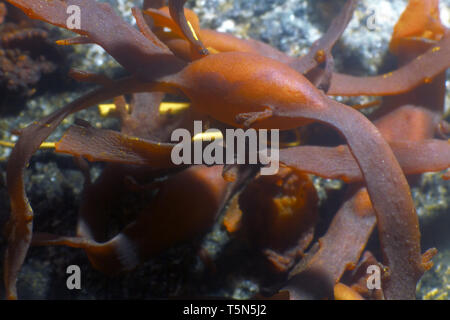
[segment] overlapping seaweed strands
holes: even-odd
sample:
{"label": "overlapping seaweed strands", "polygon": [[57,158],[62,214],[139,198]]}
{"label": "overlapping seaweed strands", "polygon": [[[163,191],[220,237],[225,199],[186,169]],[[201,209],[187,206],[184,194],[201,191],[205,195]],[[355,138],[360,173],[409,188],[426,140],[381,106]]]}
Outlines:
{"label": "overlapping seaweed strands", "polygon": [[[304,57],[292,58],[265,44],[252,40],[241,40],[209,30],[201,30],[194,14],[183,9],[184,1],[169,1],[169,8],[148,9],[144,12],[153,18],[153,30],[149,27],[141,10],[133,9],[139,31],[124,23],[109,6],[92,0],[44,1],[8,0],[30,16],[66,28],[66,5],[79,5],[85,14],[79,37],[59,42],[64,44],[97,43],[113,56],[131,75],[125,79],[113,80],[101,76],[77,72],[72,74],[78,79],[98,83],[99,88],[24,129],[8,163],[8,188],[11,198],[12,215],[9,224],[9,245],[5,261],[5,280],[8,298],[16,298],[15,281],[30,244],[60,244],[84,248],[96,268],[113,273],[130,269],[153,253],[153,246],[162,249],[174,243],[169,236],[161,247],[151,233],[146,232],[146,223],[156,226],[165,218],[155,219],[144,211],[121,232],[110,240],[99,237],[96,233],[104,228],[105,218],[100,207],[97,215],[92,214],[91,200],[104,182],[90,184],[88,176],[84,204],[80,213],[77,238],[43,234],[32,235],[33,212],[24,193],[23,170],[35,150],[67,115],[122,94],[144,92],[162,92],[184,96],[191,101],[191,120],[207,116],[229,127],[249,127],[288,130],[316,121],[333,127],[345,138],[347,145],[332,149],[302,146],[280,150],[281,162],[299,172],[363,183],[355,189],[334,219],[326,235],[312,247],[291,273],[290,279],[284,287],[292,298],[323,298],[332,296],[334,286],[350,264],[356,265],[376,221],[380,240],[384,268],[382,292],[375,293],[370,297],[392,299],[414,299],[416,282],[429,267],[434,250],[421,254],[418,221],[407,182],[402,171],[410,168],[414,173],[448,168],[448,141],[423,140],[430,138],[429,134],[419,139],[386,139],[372,123],[358,112],[329,98],[325,93],[332,95],[395,95],[411,91],[421,84],[437,77],[449,67],[450,35],[444,28],[434,44],[421,55],[386,75],[363,78],[334,73],[331,50],[350,20],[356,1],[348,1],[327,32]],[[173,144],[156,142],[151,130],[143,130],[148,119],[134,115],[137,106],[125,120],[122,133],[96,129],[85,124],[71,128],[57,145],[56,150],[92,160],[147,166],[152,177],[157,169],[172,170],[173,164],[168,160]],[[191,171],[212,195],[208,212],[191,221],[204,222],[199,229],[194,228],[194,234],[205,229],[241,187],[255,176],[255,168],[244,166],[240,168],[225,168],[225,177],[235,181],[226,186],[219,182],[213,186],[194,174],[202,171],[192,168],[173,175],[174,182],[179,173],[187,180]],[[445,154],[425,159],[416,156],[425,148],[432,150],[438,146]],[[181,229],[170,236],[185,240],[193,235]],[[111,179],[119,184],[117,193],[121,193],[120,185],[128,171]],[[342,297],[345,286],[339,283],[335,296]],[[163,202],[149,207],[156,212],[167,204]],[[350,239],[342,231],[346,228],[357,233]],[[434,8],[437,1],[419,1]],[[312,238],[307,236],[301,252],[307,247]],[[434,126],[436,116],[430,117],[429,126]],[[152,1],[146,1],[148,8],[157,7]],[[318,293],[310,287],[310,282],[315,282]],[[107,180],[114,175],[105,172],[103,177]],[[165,200],[170,202],[171,196],[168,188]],[[167,33],[160,27],[171,27],[171,32]],[[408,114],[418,109],[405,108]],[[145,110],[158,103],[154,100]],[[356,295],[355,289],[349,289],[349,293]],[[391,119],[398,119],[394,110]],[[214,180],[220,176],[215,170]],[[426,112],[418,118],[427,118]],[[154,126],[156,132],[162,127]],[[405,104],[416,104],[411,100]]]}

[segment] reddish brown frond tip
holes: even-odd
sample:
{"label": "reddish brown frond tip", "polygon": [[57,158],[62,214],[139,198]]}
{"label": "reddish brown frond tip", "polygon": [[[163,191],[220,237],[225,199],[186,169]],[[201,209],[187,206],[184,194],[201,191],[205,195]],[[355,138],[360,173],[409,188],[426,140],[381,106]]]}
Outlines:
{"label": "reddish brown frond tip", "polygon": [[433,266],[432,258],[437,254],[438,250],[435,248],[429,248],[422,256],[422,265],[425,271],[426,271],[430,270]]}

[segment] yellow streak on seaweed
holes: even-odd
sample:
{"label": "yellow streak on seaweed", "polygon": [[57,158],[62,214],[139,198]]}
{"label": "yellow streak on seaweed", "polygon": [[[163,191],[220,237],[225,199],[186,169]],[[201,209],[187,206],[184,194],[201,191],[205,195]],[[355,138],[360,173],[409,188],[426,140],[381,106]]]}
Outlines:
{"label": "yellow streak on seaweed", "polygon": [[[175,114],[183,110],[188,108],[190,105],[190,103],[170,102],[162,102],[159,107],[159,112],[162,114]],[[115,104],[99,104],[98,107],[100,115],[104,117],[109,116],[111,113],[116,111],[116,107]],[[130,105],[126,104],[126,110],[129,111],[129,106]]]}
{"label": "yellow streak on seaweed", "polygon": [[432,50],[433,53],[436,52],[440,51],[442,49],[439,47],[434,47]]}
{"label": "yellow streak on seaweed", "polygon": [[191,32],[192,32],[193,36],[196,41],[199,41],[199,39],[192,25],[188,20],[187,23],[189,27]]}
{"label": "yellow streak on seaweed", "polygon": [[159,110],[160,114],[175,114],[186,109],[190,107],[190,103],[168,102],[162,102],[160,105]]}
{"label": "yellow streak on seaweed", "polygon": [[61,40],[57,40],[54,42],[58,45],[70,45],[70,43],[68,39],[63,39]]}
{"label": "yellow streak on seaweed", "polygon": [[[42,149],[54,149],[56,144],[55,142],[43,142],[40,146],[39,148]],[[9,148],[13,148],[15,147],[15,143],[7,141],[0,140],[0,146],[2,147]]]}
{"label": "yellow streak on seaweed", "polygon": [[192,139],[194,141],[211,141],[217,139],[223,139],[223,136],[221,131],[217,130],[218,131],[210,132],[204,132],[196,134]]}
{"label": "yellow streak on seaweed", "polygon": [[210,54],[217,54],[221,52],[212,47],[207,47],[207,51],[208,50]]}
{"label": "yellow streak on seaweed", "polygon": [[[109,116],[111,113],[116,111],[116,105],[114,104],[99,104],[98,107],[100,115],[103,117]],[[129,106],[127,103],[126,105],[126,109],[128,112],[129,108]]]}

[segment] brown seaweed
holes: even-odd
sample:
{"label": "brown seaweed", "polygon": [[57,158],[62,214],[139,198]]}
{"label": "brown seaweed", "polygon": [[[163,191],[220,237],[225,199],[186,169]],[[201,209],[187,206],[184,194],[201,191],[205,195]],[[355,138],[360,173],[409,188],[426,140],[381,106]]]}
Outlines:
{"label": "brown seaweed", "polygon": [[[440,115],[443,109],[445,90],[440,89],[443,85],[444,77],[438,76],[433,83],[421,86],[405,94],[384,100],[381,110],[376,115],[376,125],[395,151],[397,144],[420,144],[433,141],[441,145],[431,153],[419,149],[408,155],[397,152],[396,155],[400,162],[404,162],[403,170],[408,171],[406,162],[425,156],[421,159],[423,163],[413,167],[417,169],[422,167],[422,172],[442,170],[448,168],[450,159],[447,153],[449,145],[447,141],[429,140],[438,132]],[[365,283],[367,266],[371,264],[384,269],[372,256],[366,256],[353,274],[354,288],[350,288],[339,282],[344,270],[354,268],[367,239],[348,241],[343,240],[355,231],[346,228],[352,224],[348,223],[338,230],[343,233],[333,232],[332,226],[327,232],[319,241],[317,246],[312,248],[306,258],[302,260],[292,272],[290,280],[286,288],[292,297],[311,298],[315,295],[331,297],[333,293],[336,299],[361,299],[360,293],[366,296],[379,299],[383,299],[383,290],[374,290],[370,291]],[[424,1],[420,5],[428,6],[428,10],[433,13],[432,18],[428,18],[428,11],[417,11],[412,1],[396,26],[392,42],[396,43],[395,50],[396,54],[401,55],[400,62],[405,64],[429,48],[431,44],[420,37],[412,40],[406,37],[411,35],[407,21],[413,17],[419,15],[419,21],[431,22],[435,26],[435,14],[438,10],[438,1]],[[373,215],[372,207],[365,190],[361,188],[350,198],[349,202],[354,201],[353,205],[348,207],[346,202],[333,220],[332,225],[339,221],[340,214],[354,217],[353,223],[360,224],[361,228],[355,227],[351,229],[361,231],[361,237],[368,237],[375,223],[369,224],[364,228],[365,223],[363,217]],[[341,260],[341,255],[333,257],[333,253],[323,254],[326,250],[333,249],[334,243],[349,243],[344,251],[354,255]],[[430,261],[437,249],[430,249],[422,256],[424,268],[431,268],[432,264]],[[330,173],[334,171],[329,161],[318,165]],[[318,288],[312,285],[311,279],[317,278],[318,276],[324,285]],[[418,103],[428,106],[428,109],[407,104]],[[429,23],[420,24],[419,30],[414,31],[420,33],[420,27],[427,28]],[[441,166],[435,162],[442,154],[442,162]],[[342,152],[345,147],[341,146],[332,151]],[[433,100],[426,99],[432,93],[436,94]],[[414,51],[410,50],[412,41],[414,42]],[[314,150],[319,153],[325,150]],[[346,167],[345,161],[342,166]],[[302,165],[300,161],[296,164]]]}
{"label": "brown seaweed", "polygon": [[[67,115],[107,99],[127,93],[146,92],[174,93],[189,98],[194,111],[234,127],[247,127],[288,130],[313,122],[321,122],[332,127],[345,137],[349,152],[359,169],[376,216],[384,263],[389,269],[389,275],[383,283],[384,296],[389,299],[414,299],[415,286],[422,273],[429,267],[428,260],[422,258],[417,218],[408,185],[397,159],[389,145],[370,121],[358,112],[327,97],[306,78],[286,64],[253,52],[219,52],[210,54],[192,29],[188,27],[183,7],[184,1],[169,1],[171,16],[186,38],[202,57],[190,63],[176,57],[145,23],[138,10],[133,10],[141,32],[122,22],[109,6],[90,0],[48,1],[8,0],[31,16],[65,28],[65,7],[72,3],[80,5],[88,14],[81,30],[75,30],[90,42],[99,44],[134,76],[105,83],[98,89],[24,129],[8,163],[8,188],[11,198],[12,215],[9,225],[9,244],[5,261],[5,279],[8,298],[16,298],[15,281],[31,240],[33,214],[26,197],[23,182],[23,171],[30,157],[43,141]],[[328,46],[324,56],[327,63],[324,80],[317,81],[326,90],[331,76],[329,94],[395,94],[409,90],[444,71],[448,66],[448,32],[440,42],[419,58],[405,65],[390,75],[372,78],[356,78],[330,73],[332,58],[329,52],[348,22],[354,2],[350,1],[337,22],[342,28],[323,40]],[[170,162],[165,162],[169,146],[135,139],[117,133],[75,127],[66,139],[71,153],[86,156],[85,146],[79,143],[83,136],[78,133],[88,133],[94,146],[105,146],[106,154],[96,160],[132,163],[136,161],[149,161],[152,166],[171,167]],[[72,245],[91,250],[91,257],[105,256],[108,262],[128,268],[136,264],[124,262],[124,241],[111,240],[115,244],[106,252],[91,238],[65,238],[41,235],[34,242]],[[338,85],[349,86],[357,80],[359,85],[346,92]],[[336,277],[322,277],[323,288],[329,288],[329,282]],[[95,265],[100,268],[104,261],[96,261]],[[57,147],[64,151],[64,141]],[[90,155],[99,151],[91,148]],[[316,274],[307,280],[318,279]],[[360,239],[366,239],[367,231]],[[325,258],[334,258],[326,253]],[[135,224],[132,228],[143,228]],[[401,148],[412,150],[410,146]]]}

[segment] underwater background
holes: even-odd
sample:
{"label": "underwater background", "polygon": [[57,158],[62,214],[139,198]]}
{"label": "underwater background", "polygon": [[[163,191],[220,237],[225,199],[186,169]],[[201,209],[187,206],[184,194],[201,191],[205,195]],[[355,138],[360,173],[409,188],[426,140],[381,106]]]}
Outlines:
{"label": "underwater background", "polygon": [[[219,268],[216,274],[210,275],[197,254],[198,247],[189,244],[178,246],[145,263],[128,274],[112,278],[93,269],[82,250],[63,247],[31,247],[19,276],[17,285],[22,299],[141,299],[200,296],[245,299],[279,284],[280,277],[268,274],[257,254],[228,235],[219,219],[214,228],[202,239],[202,246],[209,254]],[[93,45],[58,48],[53,44],[54,40],[67,38],[70,33],[46,24],[42,30],[24,35],[11,51],[0,47],[0,140],[13,142],[18,139],[10,131],[23,127],[71,101],[91,88],[88,84],[75,83],[65,76],[70,68],[99,72],[115,77],[123,74],[121,67],[99,47]],[[187,2],[187,6],[197,12],[202,27],[230,33],[241,37],[262,40],[291,55],[304,55],[312,43],[322,35],[345,1],[304,0],[198,0]],[[70,235],[75,233],[76,219],[83,183],[83,176],[71,158],[48,150],[40,150],[34,155],[26,173],[27,193],[35,213],[35,230]],[[394,25],[408,2],[404,0],[375,1],[361,0],[353,18],[343,36],[333,50],[337,70],[356,75],[376,75],[392,69],[394,61],[387,50]],[[417,288],[417,299],[450,299],[450,182],[439,178],[442,173],[428,173],[422,175],[411,188],[420,221],[423,248],[436,247],[439,252],[433,259],[434,267],[424,275]],[[342,181],[315,178],[314,182],[320,198],[321,214],[325,216],[336,210],[344,193]],[[76,118],[84,119],[97,127],[118,129],[118,119],[100,116],[98,108],[90,108],[67,118],[47,141],[57,141]],[[11,149],[7,146],[0,146],[0,227],[6,222],[10,211],[6,187],[6,162]],[[79,265],[82,271],[82,290],[68,290],[66,286],[66,268],[70,265]],[[118,13],[132,24],[131,7],[142,5],[140,0],[107,0]],[[440,0],[441,18],[446,27],[450,27],[450,0]],[[450,120],[450,77],[447,71],[446,119]],[[340,98],[348,104],[368,103],[370,98]],[[90,170],[94,177],[100,175],[103,165],[95,162]],[[4,254],[6,239],[2,236],[0,240],[0,255]],[[11,62],[23,61],[21,70],[11,68]],[[0,25],[1,37],[11,32]],[[3,283],[0,287],[0,297],[4,295]],[[5,21],[16,18],[6,14]],[[29,58],[20,58],[24,53]]]}

